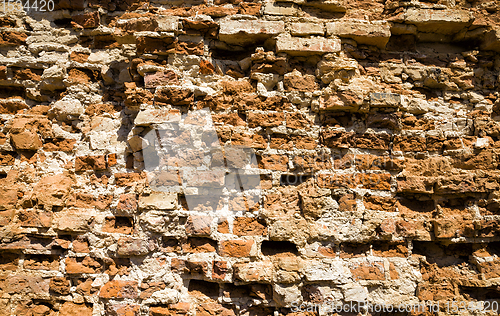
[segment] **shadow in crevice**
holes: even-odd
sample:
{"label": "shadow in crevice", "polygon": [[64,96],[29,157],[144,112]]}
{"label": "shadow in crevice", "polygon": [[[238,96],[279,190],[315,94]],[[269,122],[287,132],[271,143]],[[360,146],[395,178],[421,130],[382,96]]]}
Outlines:
{"label": "shadow in crevice", "polygon": [[427,261],[432,264],[435,263],[439,268],[450,266],[458,265],[469,262],[469,257],[473,252],[473,243],[465,243],[451,244],[446,246],[437,242],[419,241],[414,241],[412,253],[425,256]]}

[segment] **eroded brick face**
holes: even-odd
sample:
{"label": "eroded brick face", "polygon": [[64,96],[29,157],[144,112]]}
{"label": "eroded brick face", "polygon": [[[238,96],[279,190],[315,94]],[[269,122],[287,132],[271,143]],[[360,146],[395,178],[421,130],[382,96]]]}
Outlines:
{"label": "eroded brick face", "polygon": [[[323,316],[308,304],[345,304],[362,301],[394,307],[410,303],[461,303],[498,302],[500,270],[500,93],[500,1],[487,1],[261,0],[88,0],[47,1],[46,13],[39,6],[26,12],[12,1],[0,8],[0,315],[163,316],[199,315],[250,316]],[[464,308],[454,314],[444,309],[404,315],[484,315],[483,311]],[[304,310],[292,309],[304,302]]]}

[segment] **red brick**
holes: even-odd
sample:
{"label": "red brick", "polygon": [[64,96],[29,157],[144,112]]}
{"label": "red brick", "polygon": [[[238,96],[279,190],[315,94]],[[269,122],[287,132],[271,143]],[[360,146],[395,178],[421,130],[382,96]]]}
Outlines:
{"label": "red brick", "polygon": [[139,316],[140,312],[140,305],[134,304],[115,304],[117,305],[112,305],[107,308],[108,315],[113,316]]}
{"label": "red brick", "polygon": [[155,292],[160,291],[166,288],[166,286],[164,282],[148,282],[150,283],[143,282],[141,285],[141,290],[140,299],[146,299],[151,297]]}
{"label": "red brick", "polygon": [[89,53],[79,52],[72,51],[70,55],[70,59],[76,62],[81,63],[85,63],[90,55]]}
{"label": "red brick", "polygon": [[218,231],[219,233],[228,234],[229,232],[229,224],[226,218],[218,223]]}
{"label": "red brick", "polygon": [[11,134],[11,141],[14,147],[18,150],[31,150],[33,151],[38,149],[43,146],[40,138],[36,133],[29,131],[24,131],[19,133],[13,134]]}
{"label": "red brick", "polygon": [[425,118],[419,119],[418,119],[414,116],[408,116],[406,117],[401,119],[402,127],[402,129],[411,130],[425,130],[423,131],[431,130],[435,129],[435,125],[433,121]]}
{"label": "red brick", "polygon": [[123,194],[121,195],[120,196],[119,201],[117,205],[117,211],[123,212],[126,213],[130,213],[136,211],[138,207],[138,203],[137,198],[135,194]]}
{"label": "red brick", "polygon": [[267,194],[266,197],[264,206],[266,211],[266,217],[275,218],[287,218],[294,215],[293,213],[300,211],[300,204],[299,196],[296,189],[290,186],[280,187],[276,193]]}
{"label": "red brick", "polygon": [[246,146],[251,148],[260,149],[265,149],[267,146],[267,142],[264,137],[260,134],[253,134],[246,132],[236,132],[231,135],[231,144],[233,145],[242,146]]}
{"label": "red brick", "polygon": [[351,138],[350,143],[352,147],[360,148],[384,150],[388,150],[391,139],[391,137],[389,134],[381,133],[377,134],[373,133],[367,133],[363,134],[356,134]]}
{"label": "red brick", "polygon": [[280,112],[271,112],[261,113],[251,112],[247,114],[248,127],[253,128],[260,126],[265,127],[275,127],[283,124],[284,120],[284,114]]}
{"label": "red brick", "polygon": [[354,264],[354,267],[351,267],[351,272],[355,280],[385,280],[384,268],[382,262],[375,262],[371,263],[365,262],[367,263]]}
{"label": "red brick", "polygon": [[375,190],[390,190],[391,174],[379,174],[381,173],[373,174],[375,173],[367,174],[363,173],[361,174],[357,174],[356,178],[356,182],[360,184],[365,188]]}
{"label": "red brick", "polygon": [[59,315],[62,316],[69,316],[73,315],[86,316],[92,316],[93,309],[91,305],[89,304],[77,304],[70,302],[65,302],[61,307],[59,311]]}
{"label": "red brick", "polygon": [[74,84],[86,84],[91,82],[95,80],[93,72],[89,71],[86,69],[79,69],[73,68],[68,71],[68,75],[67,80],[73,83]]}
{"label": "red brick", "polygon": [[154,88],[158,86],[166,85],[171,84],[177,84],[178,82],[176,74],[172,71],[162,71],[164,72],[149,73],[144,76],[145,87],[148,88]]}
{"label": "red brick", "polygon": [[321,187],[336,189],[337,188],[352,188],[356,186],[355,183],[354,175],[352,174],[320,174],[318,177],[318,185]]}
{"label": "red brick", "polygon": [[50,281],[50,291],[63,295],[68,295],[70,292],[70,281],[67,279],[63,277],[52,277]]}
{"label": "red brick", "polygon": [[397,192],[414,193],[425,193],[430,194],[434,193],[434,187],[436,180],[435,178],[428,177],[412,176],[407,176],[403,179],[397,179]]}
{"label": "red brick", "polygon": [[17,306],[15,310],[15,315],[49,315],[49,313],[53,313],[53,312],[49,306],[42,304],[37,304],[31,301],[23,301],[25,302],[20,302]]}
{"label": "red brick", "polygon": [[419,283],[416,294],[418,298],[422,301],[437,301],[446,300],[448,301],[454,298],[456,291],[454,286],[447,281],[443,281],[435,284],[425,283]]}
{"label": "red brick", "polygon": [[145,174],[141,173],[114,173],[116,185],[121,186],[133,186],[133,185],[145,183],[146,179]]}
{"label": "red brick", "polygon": [[133,223],[133,219],[130,217],[106,217],[104,225],[102,229],[103,232],[113,233],[130,234],[133,232],[134,227]]}
{"label": "red brick", "polygon": [[65,261],[66,269],[66,273],[71,274],[94,273],[101,272],[101,265],[95,260],[90,257],[86,257],[82,259],[84,260],[80,260],[76,258],[66,258]]}
{"label": "red brick", "polygon": [[352,137],[353,133],[348,132],[336,131],[331,131],[327,130],[321,132],[320,137],[321,143],[328,147],[335,148],[349,148],[350,146],[350,138]]}
{"label": "red brick", "polygon": [[189,303],[184,302],[180,302],[178,303],[169,305],[168,307],[154,306],[150,307],[150,316],[183,316],[188,314],[191,308],[191,304]]}
{"label": "red brick", "polygon": [[491,237],[498,236],[500,233],[500,223],[496,220],[482,220],[478,222],[479,230],[477,233],[479,238],[480,237]]}
{"label": "red brick", "polygon": [[321,246],[319,247],[318,248],[318,253],[323,256],[325,257],[332,258],[336,257],[336,252],[334,248],[330,247],[327,247]]}
{"label": "red brick", "polygon": [[409,252],[408,249],[405,244],[394,243],[384,242],[380,242],[372,244],[372,254],[373,256],[384,257],[398,257],[405,258],[407,257]]}
{"label": "red brick", "polygon": [[233,8],[231,8],[212,6],[214,7],[208,7],[203,10],[199,13],[209,15],[213,17],[218,18],[223,17],[229,15],[233,15],[237,13],[237,9]]}
{"label": "red brick", "polygon": [[295,112],[296,113],[287,113],[286,116],[286,124],[287,128],[298,129],[304,129],[310,126],[310,124],[311,124],[309,120],[304,114]]}
{"label": "red brick", "polygon": [[72,245],[73,251],[77,253],[89,253],[90,251],[88,242],[83,238],[79,236],[73,241]]}
{"label": "red brick", "polygon": [[133,19],[129,20],[124,23],[120,23],[116,28],[115,32],[115,36],[118,35],[123,35],[121,31],[126,34],[132,34],[135,32],[139,32],[148,31],[152,32],[157,31],[158,27],[158,23],[155,18],[151,17],[139,17],[141,18]]}
{"label": "red brick", "polygon": [[176,258],[172,258],[171,263],[171,270],[175,273],[181,273],[194,275],[198,274],[204,276],[206,276],[208,272],[208,265],[206,261],[190,261]]}
{"label": "red brick", "polygon": [[210,75],[214,74],[215,70],[215,68],[210,61],[206,60],[201,60],[199,65],[200,69],[199,72],[202,74],[206,75]]}
{"label": "red brick", "polygon": [[221,280],[225,279],[226,275],[229,270],[228,263],[225,261],[214,261],[212,267],[212,279],[216,279]]}
{"label": "red brick", "polygon": [[94,11],[94,12],[77,15],[73,16],[72,18],[74,22],[76,25],[72,24],[77,27],[90,28],[94,28],[99,26],[100,22],[100,16],[98,11]]}
{"label": "red brick", "polygon": [[132,256],[143,256],[154,250],[154,244],[149,240],[143,238],[131,237],[121,237],[117,243],[118,249],[117,253],[119,256],[123,256],[127,257]]}
{"label": "red brick", "polygon": [[187,235],[196,236],[209,236],[211,233],[211,227],[212,217],[208,216],[190,216],[186,224],[186,233]]}
{"label": "red brick", "polygon": [[231,113],[227,114],[221,113],[223,114],[217,114],[212,116],[215,123],[219,123],[236,126],[245,126],[246,124],[244,120],[237,114],[239,113]]}
{"label": "red brick", "polygon": [[479,271],[483,274],[485,279],[489,279],[496,278],[500,277],[500,260],[498,259],[494,259],[496,260],[480,262],[481,263],[477,264]]}
{"label": "red brick", "polygon": [[75,171],[80,172],[80,171],[91,170],[104,170],[107,168],[106,161],[106,156],[102,155],[98,155],[100,156],[82,156],[76,157],[75,162]]}
{"label": "red brick", "polygon": [[[195,21],[187,19],[183,20],[183,27],[186,31],[191,33],[192,32],[196,34],[203,34],[208,37],[211,38],[216,38],[217,36],[218,27],[218,23],[211,21]],[[201,64],[200,67],[201,69]]]}
{"label": "red brick", "polygon": [[34,276],[19,274],[11,274],[9,275],[0,276],[0,284],[4,293],[13,294],[22,294],[26,296],[30,295],[43,296],[48,296],[49,292],[49,279],[38,276]]}
{"label": "red brick", "polygon": [[55,206],[63,206],[69,196],[70,190],[75,180],[70,176],[66,174],[58,174],[53,176],[49,175],[43,177],[35,186],[33,190],[39,203],[48,206],[52,205]]}
{"label": "red brick", "polygon": [[339,188],[356,188],[357,186],[361,186],[368,189],[379,190],[389,190],[390,186],[391,174],[366,174],[323,174],[319,175],[318,180],[318,185],[322,187],[334,189]]}
{"label": "red brick", "polygon": [[464,218],[460,217],[455,218],[451,217],[451,218],[439,219],[433,220],[434,229],[434,233],[436,238],[443,238],[466,237],[474,237],[475,228],[474,224],[472,220],[465,220]]}
{"label": "red brick", "polygon": [[[297,71],[289,73],[284,76],[284,85],[287,91],[299,90],[300,91],[314,91],[318,89],[318,85],[316,82],[315,76],[311,75],[303,75]],[[288,116],[287,121],[288,123]]]}
{"label": "red brick", "polygon": [[288,135],[276,134],[272,134],[271,137],[270,144],[270,148],[276,149],[287,150],[291,150],[293,149],[293,145]]}
{"label": "red brick", "polygon": [[372,195],[367,195],[364,197],[364,201],[365,209],[369,210],[386,211],[391,212],[395,211],[396,205],[396,200],[393,198],[383,197]]}
{"label": "red brick", "polygon": [[170,38],[166,38],[162,39],[143,37],[139,37],[136,42],[137,44],[137,50],[138,54],[150,53],[151,54],[167,54],[171,53],[197,55],[203,55],[204,49],[203,42],[195,43],[197,42],[180,42],[176,39]]}
{"label": "red brick", "polygon": [[406,136],[398,135],[394,137],[393,144],[393,150],[406,152],[409,151],[417,151],[421,152],[426,150],[426,140],[424,137],[408,136]]}
{"label": "red brick", "polygon": [[359,155],[345,155],[338,159],[334,159],[334,165],[336,169],[348,169],[355,165],[357,170],[363,171],[366,170],[383,170],[402,171],[404,164],[404,160],[394,159],[386,156],[366,155],[363,154]]}
{"label": "red brick", "polygon": [[329,155],[298,155],[293,158],[294,164],[300,172],[313,172],[326,169],[331,169],[331,164]]}
{"label": "red brick", "polygon": [[52,218],[51,212],[47,212],[36,210],[21,210],[16,213],[20,225],[24,227],[40,227],[38,228],[50,227]]}
{"label": "red brick", "polygon": [[399,279],[399,274],[396,269],[393,263],[391,261],[390,263],[389,270],[390,278],[391,280],[395,280]]}
{"label": "red brick", "polygon": [[100,298],[111,299],[116,299],[125,298],[134,299],[138,297],[138,285],[137,281],[120,281],[114,280],[116,281],[110,281],[105,284],[101,289],[99,295]]}
{"label": "red brick", "polygon": [[281,171],[287,171],[288,169],[288,157],[284,155],[267,155],[263,156],[258,156],[259,160],[259,168],[274,170]]}
{"label": "red brick", "polygon": [[233,231],[235,235],[240,236],[259,236],[259,235],[263,236],[267,235],[267,228],[264,224],[260,223],[257,219],[253,218],[242,217],[238,217],[234,219],[233,227]]}
{"label": "red brick", "polygon": [[117,164],[117,157],[115,153],[111,154],[108,154],[106,157],[108,167],[109,167],[113,166]]}
{"label": "red brick", "polygon": [[[225,307],[220,304],[216,303],[202,303],[196,307],[196,315],[199,316],[213,316],[217,315],[224,316],[235,316],[235,314],[233,310]],[[256,314],[249,314],[252,315],[258,315]]]}
{"label": "red brick", "polygon": [[89,279],[77,279],[76,282],[77,287],[76,288],[76,292],[81,295],[86,295],[88,296],[95,293],[97,290],[92,285],[93,281],[92,278],[87,278]]}
{"label": "red brick", "polygon": [[14,31],[3,31],[0,35],[0,46],[16,46],[25,44],[27,37],[26,33]]}
{"label": "red brick", "polygon": [[[0,227],[8,225],[13,219],[14,218],[15,210],[11,209],[12,210],[0,211]],[[4,208],[13,205],[8,205],[9,201],[5,201],[1,203],[0,204],[0,208]],[[6,196],[2,193],[3,189],[1,187],[0,189],[0,200]],[[16,200],[12,201],[14,205],[17,200],[17,190],[12,190],[15,191],[16,196]]]}
{"label": "red brick", "polygon": [[317,147],[317,143],[315,139],[311,137],[302,135],[294,135],[290,137],[294,144],[297,149],[307,149],[311,150],[316,148]]}
{"label": "red brick", "polygon": [[16,21],[12,18],[8,16],[4,16],[0,18],[0,27],[15,27],[16,25]]}
{"label": "red brick", "polygon": [[52,139],[48,140],[45,140],[43,145],[43,149],[46,151],[58,151],[69,152],[73,151],[76,140],[72,139]]}
{"label": "red brick", "polygon": [[229,240],[227,241],[221,241],[220,256],[237,257],[249,257],[254,241],[252,240]]}
{"label": "red brick", "polygon": [[35,69],[23,68],[25,69],[19,68],[12,68],[13,74],[13,78],[16,79],[21,80],[25,80],[40,81],[41,79],[41,75],[43,72],[43,70]]}

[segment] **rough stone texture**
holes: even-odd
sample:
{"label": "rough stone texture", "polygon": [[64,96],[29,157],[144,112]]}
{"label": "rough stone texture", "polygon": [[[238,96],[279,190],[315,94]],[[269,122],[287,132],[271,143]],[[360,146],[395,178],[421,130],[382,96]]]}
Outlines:
{"label": "rough stone texture", "polygon": [[232,20],[227,20],[220,23],[219,36],[220,40],[231,44],[242,45],[250,44],[256,41],[261,41],[284,32],[284,21],[272,21],[250,20],[244,20],[240,21]]}
{"label": "rough stone texture", "polygon": [[373,22],[356,20],[354,21],[341,21],[326,24],[327,35],[335,35],[341,37],[353,38],[357,43],[375,46],[384,49],[391,36],[390,25],[385,21],[377,21]]}
{"label": "rough stone texture", "polygon": [[25,11],[11,0],[0,5],[0,315],[163,316],[197,315],[292,316],[358,315],[357,311],[319,312],[317,306],[357,306],[358,302],[396,308],[413,304],[440,304],[441,309],[402,313],[368,310],[360,315],[495,315],[499,312],[481,311],[480,301],[495,304],[500,301],[500,55],[500,1],[248,0],[54,0],[54,12]]}
{"label": "rough stone texture", "polygon": [[340,41],[334,39],[316,38],[286,38],[282,37],[277,40],[276,48],[277,52],[284,52],[293,55],[297,55],[320,54],[338,52],[340,49]]}

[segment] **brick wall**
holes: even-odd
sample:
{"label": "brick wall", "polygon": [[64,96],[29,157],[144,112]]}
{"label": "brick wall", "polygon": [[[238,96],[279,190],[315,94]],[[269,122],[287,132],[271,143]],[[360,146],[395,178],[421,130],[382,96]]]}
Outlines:
{"label": "brick wall", "polygon": [[[116,316],[217,315],[328,315],[322,310],[297,311],[297,305],[367,303],[394,306],[424,303],[440,304],[440,310],[392,313],[388,315],[477,315],[471,307],[455,311],[451,302],[487,302],[491,308],[500,302],[500,174],[498,170],[500,153],[500,1],[457,1],[231,0],[72,0],[60,0],[49,13],[0,5],[0,315],[112,315]],[[370,309],[362,315],[386,315]]]}

